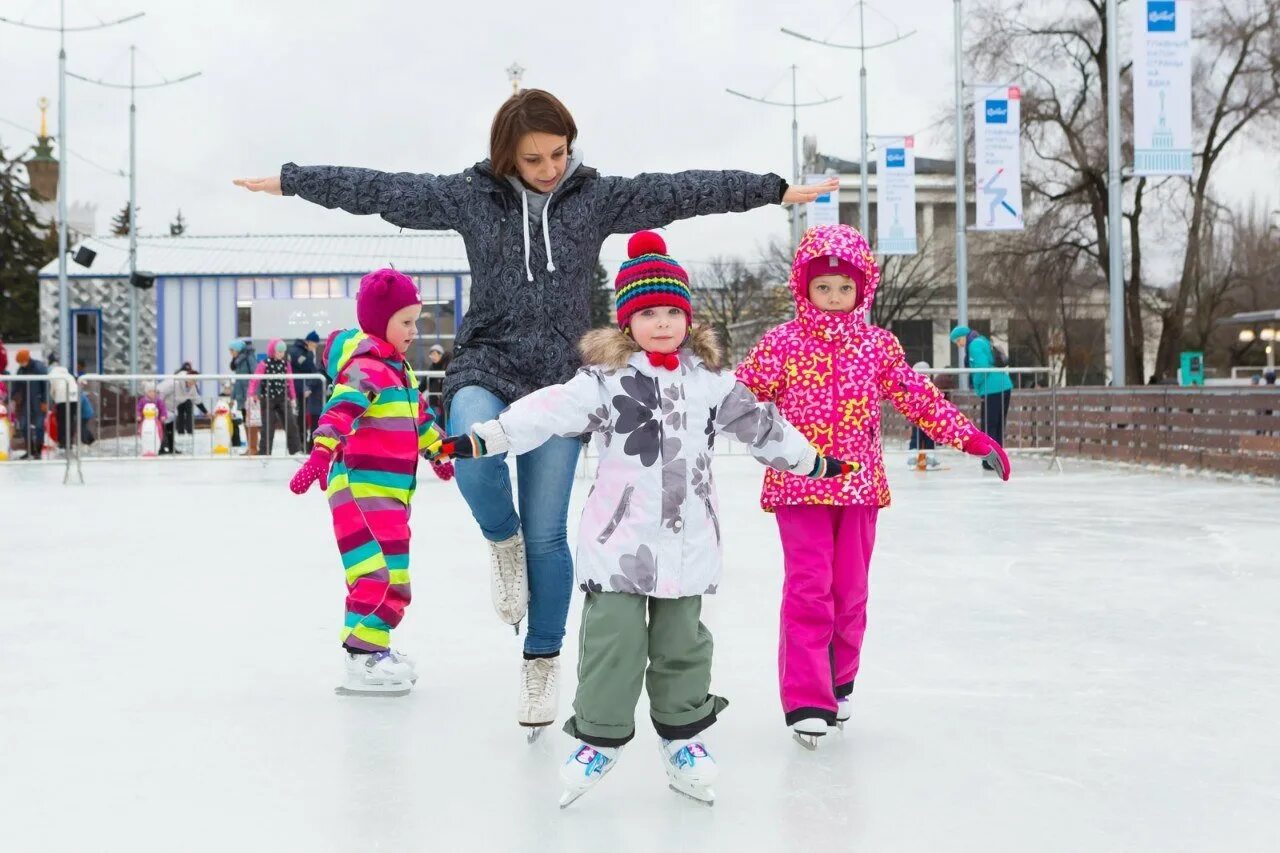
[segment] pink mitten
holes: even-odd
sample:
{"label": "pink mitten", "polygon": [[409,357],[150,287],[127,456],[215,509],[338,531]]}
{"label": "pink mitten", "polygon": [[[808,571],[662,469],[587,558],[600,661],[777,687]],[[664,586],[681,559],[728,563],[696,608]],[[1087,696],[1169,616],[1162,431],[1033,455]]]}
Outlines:
{"label": "pink mitten", "polygon": [[304,494],[317,479],[323,492],[327,488],[328,474],[332,459],[332,453],[324,448],[317,446],[313,450],[307,460],[300,468],[291,479],[289,484],[291,491],[299,495]]}
{"label": "pink mitten", "polygon": [[436,476],[443,481],[449,481],[453,479],[455,474],[454,464],[450,461],[438,462],[431,462],[432,469]]}
{"label": "pink mitten", "polygon": [[976,432],[964,441],[963,450],[968,454],[981,457],[998,472],[1003,482],[1007,481],[1010,475],[1011,467],[1007,454],[1002,447],[989,436],[981,432]]}

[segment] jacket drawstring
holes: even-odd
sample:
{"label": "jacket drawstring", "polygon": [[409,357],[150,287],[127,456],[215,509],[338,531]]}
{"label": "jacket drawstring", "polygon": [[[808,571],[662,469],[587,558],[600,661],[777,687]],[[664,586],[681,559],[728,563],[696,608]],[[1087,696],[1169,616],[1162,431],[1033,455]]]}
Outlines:
{"label": "jacket drawstring", "polygon": [[[522,214],[524,258],[527,278],[529,282],[534,281],[530,260],[531,238],[528,217],[528,197],[526,191],[522,191],[523,215]],[[544,245],[547,257],[546,271],[551,272],[556,271],[552,255],[551,240],[549,230],[549,210],[551,199],[549,195],[542,209],[542,225],[544,240]]]}
{"label": "jacket drawstring", "polygon": [[542,224],[544,235],[544,242],[547,259],[546,271],[551,272],[555,272],[555,268],[552,256],[551,242],[549,230],[549,222],[548,218],[551,201],[551,197],[549,194],[543,207],[542,216]]}
{"label": "jacket drawstring", "polygon": [[528,282],[534,282],[534,277],[530,265],[530,234],[528,220],[528,205],[527,192],[522,191],[523,211],[522,219],[523,225],[523,237],[524,259],[527,277]]}

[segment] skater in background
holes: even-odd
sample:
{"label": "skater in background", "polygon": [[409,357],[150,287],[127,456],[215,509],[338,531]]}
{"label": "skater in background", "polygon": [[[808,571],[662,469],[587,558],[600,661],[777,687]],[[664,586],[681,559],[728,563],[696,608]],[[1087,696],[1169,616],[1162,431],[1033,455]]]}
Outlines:
{"label": "skater in background", "polygon": [[[25,453],[17,459],[35,460],[40,458],[44,441],[44,424],[48,410],[49,390],[47,381],[11,382],[12,412],[16,413],[18,432],[25,439]],[[31,357],[29,350],[20,348],[14,356],[18,366],[15,376],[47,376],[48,369],[44,362]]]}
{"label": "skater in background", "polygon": [[273,339],[268,343],[267,357],[259,362],[248,388],[249,405],[260,409],[262,423],[258,455],[271,456],[275,429],[285,427],[287,450],[290,455],[299,453],[301,449],[296,421],[287,402],[295,399],[294,382],[289,380],[292,370],[287,358],[287,347],[281,339]]}
{"label": "skater in background", "polygon": [[[933,470],[941,467],[935,451],[936,446],[934,441],[920,426],[912,424],[908,449],[917,453],[908,453],[908,467],[913,470]],[[930,364],[926,361],[922,361],[913,365],[913,370],[924,375],[930,370]],[[936,385],[941,389],[941,384],[934,379]]]}
{"label": "skater in background", "polygon": [[[293,381],[297,410],[297,417],[300,439],[309,453],[312,448],[311,434],[314,429],[324,405],[324,382],[317,379],[301,379]],[[317,331],[312,330],[303,338],[295,340],[289,347],[288,356],[292,372],[296,374],[314,374],[320,372],[315,355],[321,342]]]}
{"label": "skater in background", "polygon": [[[443,402],[444,377],[423,377],[420,383],[420,389],[426,393],[428,401],[437,415],[438,421],[445,423],[445,416]],[[444,372],[448,370],[451,359],[441,344],[433,344],[428,351],[429,366],[427,370],[437,372]]]}
{"label": "skater in background", "polygon": [[56,439],[58,448],[66,451],[73,442],[74,431],[78,429],[80,418],[80,396],[78,383],[73,375],[62,365],[51,359],[49,371],[49,394],[57,428]]}
{"label": "skater in background", "polygon": [[[178,435],[194,435],[194,413],[197,408],[206,418],[209,413],[200,396],[198,382],[181,378],[187,375],[199,375],[197,371],[190,361],[185,361],[176,372],[175,387],[175,413],[172,432]],[[171,449],[173,445],[172,433],[168,436]]]}
{"label": "skater in background", "polygon": [[[973,391],[979,396],[981,403],[980,427],[998,443],[1003,443],[1005,426],[1013,385],[1009,373],[1001,371],[990,373],[972,373],[969,378]],[[988,338],[966,326],[957,326],[951,331],[950,340],[961,350],[963,366],[967,368],[981,369],[1007,367],[1007,360]],[[984,470],[994,470],[988,461],[984,460],[982,466]]]}
{"label": "skater in background", "polygon": [[142,383],[142,393],[138,398],[136,404],[136,418],[140,425],[143,418],[143,410],[147,404],[154,404],[157,409],[157,419],[162,423],[168,419],[168,408],[162,395],[158,384],[151,381]]}
{"label": "skater in background", "polygon": [[[717,768],[701,736],[728,703],[711,692],[712,636],[700,620],[703,595],[716,593],[721,581],[721,526],[711,467],[716,434],[726,433],[749,446],[756,460],[807,477],[842,477],[848,466],[821,456],[770,404],[760,404],[722,365],[722,355],[710,329],[693,329],[689,278],[654,231],[634,234],[615,283],[618,329],[590,331],[580,344],[585,366],[569,382],[544,388],[518,400],[495,419],[474,425],[467,435],[446,438],[443,453],[464,458],[529,453],[551,438],[599,433],[602,446],[597,478],[582,513],[576,571],[586,596],[580,632],[577,693],[565,731],[580,740],[560,772],[566,789],[560,804],[568,805],[613,769],[621,748],[635,736],[635,708],[643,685],[647,685],[650,717],[659,736],[662,761],[673,788],[708,803]],[[527,661],[536,678],[556,685],[559,676],[558,657]],[[552,699],[536,708],[532,725],[549,725],[556,717],[555,690],[535,691]]]}
{"label": "skater in background", "polygon": [[[244,340],[232,340],[229,345],[230,359],[229,372],[239,375],[250,375],[254,372],[256,359],[253,349]],[[231,395],[234,407],[240,413],[240,417],[232,417],[232,447],[241,447],[240,429],[242,422],[248,422],[247,398],[248,380],[233,380]],[[250,449],[254,442],[250,441]]]}
{"label": "skater in background", "polygon": [[870,323],[869,317],[880,273],[863,235],[847,225],[829,225],[811,228],[802,239],[793,262],[790,284],[796,307],[796,318],[767,332],[737,370],[737,377],[762,400],[772,402],[823,453],[860,463],[858,474],[837,480],[817,481],[774,470],[766,471],[761,500],[764,509],[775,513],[782,542],[785,566],[778,661],[781,698],[786,723],[806,747],[850,716],[849,699],[859,667],[866,622],[869,565],[875,538],[878,510],[890,503],[880,435],[880,401],[885,400],[936,441],[995,462],[1006,480],[1010,468],[1003,450],[959,412],[928,379],[908,368],[900,342],[892,333]]}
{"label": "skater in background", "polygon": [[290,482],[291,491],[302,495],[317,481],[326,493],[347,581],[346,615],[341,635],[347,673],[339,693],[406,695],[417,680],[412,660],[391,648],[391,632],[401,621],[411,596],[409,573],[410,503],[416,487],[417,456],[436,457],[441,436],[417,387],[416,378],[405,356],[415,336],[422,303],[414,280],[394,270],[382,269],[363,277],[356,298],[359,329],[332,332],[322,355],[325,372],[335,382],[315,435],[315,449]]}
{"label": "skater in background", "polygon": [[[809,202],[838,185],[837,178],[815,186],[791,187],[779,176],[735,171],[690,171],[673,174],[647,173],[631,178],[604,176],[584,163],[576,124],[568,109],[549,92],[526,88],[502,103],[491,125],[488,158],[456,174],[389,173],[357,168],[285,164],[276,176],[235,182],[252,191],[289,195],[359,215],[376,215],[405,228],[457,230],[465,242],[471,269],[470,297],[443,390],[443,404],[456,433],[493,418],[518,399],[539,388],[568,380],[580,364],[572,345],[590,328],[590,293],[602,243],[610,235],[658,227],[693,216],[751,210],[768,204]],[[488,546],[492,603],[501,621],[516,626],[529,614],[522,651],[528,656],[558,654],[563,641],[573,580],[572,560],[567,539],[568,506],[581,446],[577,440],[556,437],[517,460],[518,493],[504,463],[494,459],[467,461],[458,466],[458,485]],[[522,681],[521,696],[531,687]]]}

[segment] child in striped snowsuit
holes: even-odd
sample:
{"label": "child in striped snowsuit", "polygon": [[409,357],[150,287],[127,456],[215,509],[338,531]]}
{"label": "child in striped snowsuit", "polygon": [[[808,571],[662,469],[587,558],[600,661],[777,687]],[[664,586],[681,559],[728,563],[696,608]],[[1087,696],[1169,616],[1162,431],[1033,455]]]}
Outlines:
{"label": "child in striped snowsuit", "polygon": [[[390,631],[398,625],[410,600],[409,571],[410,501],[415,488],[418,455],[435,459],[442,439],[405,356],[415,336],[421,302],[415,282],[398,272],[384,268],[363,277],[357,296],[358,330],[336,330],[329,337],[322,355],[324,370],[335,383],[314,435],[314,448],[307,461],[291,480],[290,489],[302,495],[317,479],[326,490],[348,588],[342,641],[347,660],[346,680],[339,693],[408,693],[417,678],[411,660],[390,648]],[[439,468],[436,472],[446,480],[451,471]]]}

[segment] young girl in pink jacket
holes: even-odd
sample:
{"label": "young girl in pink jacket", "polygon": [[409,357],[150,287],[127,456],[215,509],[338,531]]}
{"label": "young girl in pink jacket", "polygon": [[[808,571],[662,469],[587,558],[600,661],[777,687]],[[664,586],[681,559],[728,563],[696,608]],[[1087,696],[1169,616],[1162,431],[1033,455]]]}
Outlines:
{"label": "young girl in pink jacket", "polygon": [[775,470],[766,470],[761,505],[776,515],[783,546],[785,567],[779,651],[779,680],[785,719],[803,745],[814,748],[817,737],[850,717],[848,700],[857,673],[866,621],[867,582],[878,511],[890,503],[880,436],[880,403],[884,399],[938,442],[987,459],[1007,481],[1010,465],[1002,448],[958,411],[927,378],[909,368],[897,337],[868,321],[880,273],[863,235],[847,225],[813,227],[803,237],[793,263],[790,285],[797,305],[796,318],[769,331],[738,368],[737,377],[763,401],[771,402],[824,454],[862,464],[857,473],[840,479],[818,480]]}

